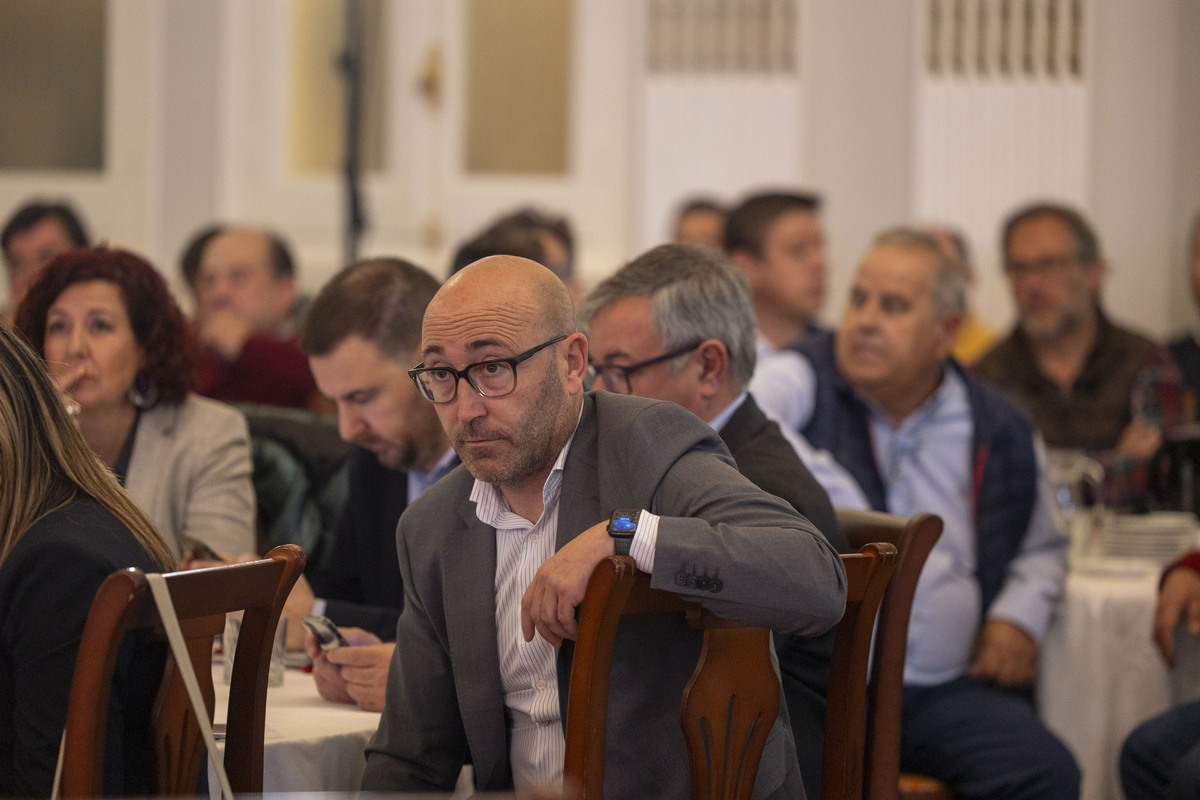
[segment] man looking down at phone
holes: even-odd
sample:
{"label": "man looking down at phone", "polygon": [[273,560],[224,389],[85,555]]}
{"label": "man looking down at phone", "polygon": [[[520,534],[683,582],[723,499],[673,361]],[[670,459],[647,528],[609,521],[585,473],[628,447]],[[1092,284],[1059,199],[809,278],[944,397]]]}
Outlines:
{"label": "man looking down at phone", "polygon": [[[621,547],[652,575],[652,586],[676,592],[729,619],[790,632],[820,634],[837,623],[845,604],[845,576],[835,550],[798,511],[742,478],[713,428],[675,404],[583,390],[588,348],[565,285],[544,267],[522,258],[497,256],[478,261],[450,278],[430,303],[422,327],[422,363],[410,372],[464,462],[405,511],[396,534],[405,594],[380,728],[368,746],[364,790],[449,791],[469,759],[478,791],[555,789],[562,781],[566,693],[577,626],[575,613],[595,564]],[[702,635],[674,616],[650,615],[622,622],[613,657],[606,790],[610,798],[687,797],[688,765],[678,715],[679,696],[699,653]],[[783,705],[761,756],[755,797],[804,797]],[[611,538],[607,526],[614,513],[636,521],[631,538]]]}
{"label": "man looking down at phone", "polygon": [[321,392],[336,405],[340,437],[359,446],[351,456],[348,498],[330,556],[298,581],[284,608],[289,621],[289,637],[297,648],[304,639],[303,616],[310,614],[329,616],[352,646],[323,652],[310,636],[304,646],[314,661],[314,679],[323,698],[356,703],[365,710],[381,710],[397,622],[403,603],[403,587],[395,550],[396,525],[403,509],[458,462],[430,404],[423,399],[407,375],[408,366],[420,359],[420,327],[425,308],[439,286],[438,281],[415,265],[399,259],[381,258],[358,262],[337,273],[312,302],[298,338]]}

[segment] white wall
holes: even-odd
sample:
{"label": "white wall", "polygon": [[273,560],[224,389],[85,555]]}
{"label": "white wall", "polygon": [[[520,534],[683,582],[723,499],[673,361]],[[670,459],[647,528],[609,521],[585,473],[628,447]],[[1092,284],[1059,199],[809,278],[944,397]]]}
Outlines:
{"label": "white wall", "polygon": [[849,283],[860,257],[875,232],[888,226],[910,221],[912,211],[913,95],[912,67],[915,57],[916,36],[913,5],[902,3],[880,3],[869,0],[814,0],[804,3],[801,18],[811,50],[811,133],[807,161],[811,166],[811,184],[826,197],[825,213],[831,272],[823,314],[832,324],[840,317]]}
{"label": "white wall", "polygon": [[[390,76],[387,170],[365,181],[372,226],[362,254],[396,253],[441,273],[455,242],[501,209],[531,200],[568,212],[577,224],[584,278],[594,281],[663,236],[670,207],[689,181],[731,197],[762,183],[801,185],[824,194],[832,271],[825,317],[836,321],[853,268],[873,233],[885,226],[917,220],[930,212],[919,153],[927,114],[919,87],[924,2],[880,3],[869,0],[797,0],[798,73],[785,79],[657,78],[648,75],[643,61],[644,5],[640,0],[575,0],[572,172],[557,179],[484,179],[464,174],[460,162],[464,1],[392,0],[386,5]],[[337,178],[288,175],[281,143],[285,134],[287,0],[115,0],[110,3],[110,132],[107,170],[101,174],[0,173],[0,214],[33,194],[67,195],[78,201],[98,237],[147,252],[177,286],[177,254],[189,232],[216,218],[275,226],[297,246],[304,287],[314,290],[340,265],[342,198]],[[1187,222],[1200,203],[1200,6],[1192,0],[1127,3],[1087,1],[1087,138],[1070,157],[1082,163],[1081,206],[1095,221],[1112,262],[1107,299],[1114,314],[1159,335],[1183,325],[1191,314],[1181,275]],[[997,324],[1007,323],[1012,307],[994,255],[999,211],[976,212],[973,235],[984,273],[977,301]],[[426,53],[440,46],[444,55],[444,104],[431,108],[414,86]]]}
{"label": "white wall", "polygon": [[1174,151],[1174,187],[1171,193],[1170,248],[1165,268],[1173,277],[1168,282],[1168,291],[1171,299],[1169,316],[1172,330],[1177,331],[1192,323],[1196,313],[1191,288],[1186,276],[1185,266],[1191,244],[1192,223],[1200,212],[1200,47],[1195,46],[1200,39],[1200,3],[1184,2],[1179,7],[1174,46],[1176,55],[1176,92],[1174,103],[1176,109]]}
{"label": "white wall", "polygon": [[[1092,185],[1088,211],[1109,262],[1105,302],[1117,317],[1156,336],[1165,336],[1175,325],[1170,317],[1169,297],[1181,264],[1177,257],[1174,204],[1176,172],[1186,149],[1176,140],[1178,82],[1177,23],[1188,1],[1167,3],[1094,3],[1090,6],[1095,22],[1091,63],[1096,78],[1092,99],[1092,147],[1088,167]],[[1194,38],[1186,49],[1196,49]]]}

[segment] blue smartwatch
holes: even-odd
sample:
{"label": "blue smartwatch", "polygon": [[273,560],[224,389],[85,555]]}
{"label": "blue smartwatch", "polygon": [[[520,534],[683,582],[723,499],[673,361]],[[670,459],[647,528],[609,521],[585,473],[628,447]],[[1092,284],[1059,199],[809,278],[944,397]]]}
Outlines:
{"label": "blue smartwatch", "polygon": [[607,528],[608,533],[614,543],[614,551],[616,555],[629,555],[633,538],[637,530],[637,526],[641,511],[640,509],[616,509],[611,516]]}

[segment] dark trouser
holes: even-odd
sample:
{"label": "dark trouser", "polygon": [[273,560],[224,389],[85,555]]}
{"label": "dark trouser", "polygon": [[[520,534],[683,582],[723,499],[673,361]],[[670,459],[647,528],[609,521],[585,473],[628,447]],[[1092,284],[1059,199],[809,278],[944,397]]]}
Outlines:
{"label": "dark trouser", "polygon": [[906,687],[904,694],[901,761],[903,771],[931,776],[948,784],[956,796],[968,800],[1076,800],[1080,793],[1080,772],[1070,751],[1040,722],[1029,692],[996,688],[965,677],[934,687]]}
{"label": "dark trouser", "polygon": [[1183,798],[1191,800],[1200,797],[1200,701],[1193,701],[1167,711],[1143,723],[1128,736],[1123,746],[1120,759],[1120,773],[1126,800],[1157,800]]}

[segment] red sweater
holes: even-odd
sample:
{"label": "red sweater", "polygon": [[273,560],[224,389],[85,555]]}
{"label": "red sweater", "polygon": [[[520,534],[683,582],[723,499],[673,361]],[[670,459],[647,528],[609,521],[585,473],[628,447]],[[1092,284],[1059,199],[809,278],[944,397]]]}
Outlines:
{"label": "red sweater", "polygon": [[255,335],[247,339],[238,358],[232,362],[223,361],[213,349],[205,348],[198,359],[196,393],[221,401],[232,403],[256,403],[287,407],[307,408],[316,388],[306,357],[297,346],[295,338],[284,340]]}

